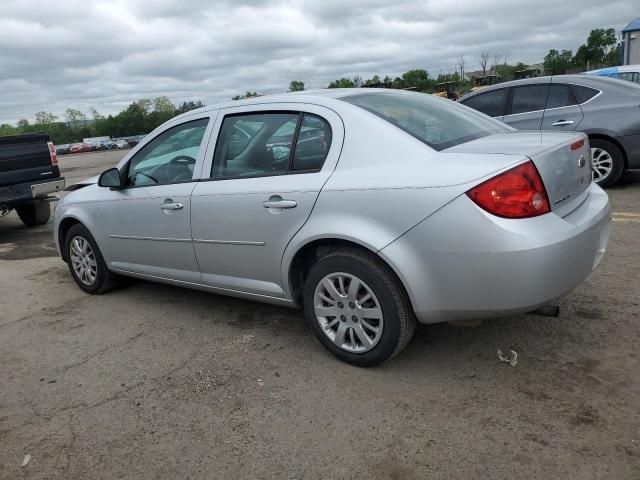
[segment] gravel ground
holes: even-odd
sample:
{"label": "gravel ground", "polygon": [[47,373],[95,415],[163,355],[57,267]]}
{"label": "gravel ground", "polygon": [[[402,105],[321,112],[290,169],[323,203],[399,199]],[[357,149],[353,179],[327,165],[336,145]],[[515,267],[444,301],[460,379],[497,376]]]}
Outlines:
{"label": "gravel ground", "polygon": [[[88,296],[75,286],[65,264],[55,255],[50,224],[26,230],[13,214],[0,220],[0,478],[82,479],[117,478],[354,478],[422,479],[427,478],[640,479],[640,318],[640,174],[627,174],[622,185],[609,190],[615,214],[608,251],[601,265],[585,283],[557,303],[562,307],[559,319],[529,315],[485,322],[474,329],[439,325],[418,328],[415,338],[401,355],[377,369],[360,369],[338,362],[326,352],[303,325],[301,312],[136,280],[105,296]],[[122,151],[60,157],[62,168],[70,182],[91,176],[118,162]],[[497,349],[518,351],[519,363],[515,368],[497,360]],[[31,462],[21,466],[27,453]]]}

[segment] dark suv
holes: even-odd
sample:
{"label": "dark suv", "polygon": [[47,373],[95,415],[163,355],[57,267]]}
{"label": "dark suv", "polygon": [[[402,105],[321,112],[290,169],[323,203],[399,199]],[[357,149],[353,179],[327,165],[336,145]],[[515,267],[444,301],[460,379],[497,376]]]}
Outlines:
{"label": "dark suv", "polygon": [[595,181],[604,187],[614,184],[626,168],[640,168],[640,85],[615,79],[577,75],[562,75],[526,79],[502,83],[469,94],[460,99],[461,103],[493,117],[519,130],[543,130],[578,131],[586,133],[590,140]]}

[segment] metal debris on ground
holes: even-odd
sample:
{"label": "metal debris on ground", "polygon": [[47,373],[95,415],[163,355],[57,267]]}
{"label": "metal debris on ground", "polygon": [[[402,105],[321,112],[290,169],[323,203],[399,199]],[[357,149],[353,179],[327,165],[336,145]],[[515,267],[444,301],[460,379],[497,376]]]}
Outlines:
{"label": "metal debris on ground", "polygon": [[29,463],[31,459],[31,455],[30,454],[26,454],[24,458],[21,466],[24,467]]}
{"label": "metal debris on ground", "polygon": [[497,351],[497,355],[500,361],[508,363],[512,367],[516,367],[518,363],[518,354],[515,350],[510,350],[508,356],[503,355],[502,351],[500,349]]}

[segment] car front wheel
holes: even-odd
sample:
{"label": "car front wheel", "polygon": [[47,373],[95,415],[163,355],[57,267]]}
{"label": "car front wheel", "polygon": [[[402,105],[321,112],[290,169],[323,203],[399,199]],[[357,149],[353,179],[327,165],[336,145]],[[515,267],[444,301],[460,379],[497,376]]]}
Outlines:
{"label": "car front wheel", "polygon": [[305,282],[303,296],[305,315],[307,322],[322,344],[338,358],[353,365],[365,367],[377,365],[391,358],[402,350],[413,336],[416,321],[404,289],[391,270],[379,259],[373,255],[357,249],[341,249],[322,258],[312,267]]}
{"label": "car front wheel", "polygon": [[65,252],[71,274],[79,287],[86,292],[92,294],[102,294],[116,287],[117,279],[116,275],[109,271],[95,240],[88,230],[82,224],[77,224],[70,228],[67,234],[65,244]]}

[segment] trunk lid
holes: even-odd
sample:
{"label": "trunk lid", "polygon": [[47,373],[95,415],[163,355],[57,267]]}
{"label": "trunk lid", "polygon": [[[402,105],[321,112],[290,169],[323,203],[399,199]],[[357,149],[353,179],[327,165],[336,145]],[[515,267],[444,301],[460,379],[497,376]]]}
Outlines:
{"label": "trunk lid", "polygon": [[581,133],[537,131],[533,132],[513,132],[488,136],[450,148],[447,152],[484,154],[488,153],[527,156],[532,160],[541,177],[548,195],[552,211],[561,216],[567,215],[581,204],[586,197],[592,180],[590,147],[587,136]]}

